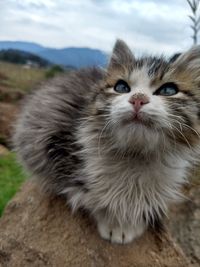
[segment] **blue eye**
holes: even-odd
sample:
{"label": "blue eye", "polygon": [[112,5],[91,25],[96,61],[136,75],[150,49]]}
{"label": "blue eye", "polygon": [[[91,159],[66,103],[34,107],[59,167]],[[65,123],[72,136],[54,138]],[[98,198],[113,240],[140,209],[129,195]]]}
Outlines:
{"label": "blue eye", "polygon": [[175,85],[177,84],[171,83],[168,83],[164,84],[152,94],[156,95],[167,96],[171,96],[177,94],[178,92],[179,91],[177,86]]}
{"label": "blue eye", "polygon": [[128,84],[123,80],[120,80],[115,84],[114,89],[117,93],[122,93],[120,94],[125,93],[129,93],[131,90]]}

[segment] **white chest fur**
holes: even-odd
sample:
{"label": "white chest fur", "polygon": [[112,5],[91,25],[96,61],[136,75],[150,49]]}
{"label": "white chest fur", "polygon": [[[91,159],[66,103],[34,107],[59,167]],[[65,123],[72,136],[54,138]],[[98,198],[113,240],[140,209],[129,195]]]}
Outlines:
{"label": "white chest fur", "polygon": [[75,194],[74,189],[70,199],[73,208],[81,206],[85,207],[94,213],[105,209],[109,215],[109,220],[117,220],[121,224],[127,223],[136,224],[145,219],[147,220],[155,214],[160,215],[167,212],[168,204],[176,200],[180,197],[180,188],[186,177],[186,172],[187,168],[190,164],[188,159],[188,155],[169,155],[162,158],[157,157],[153,159],[151,158],[142,161],[135,158],[119,158],[108,155],[103,157],[99,155],[94,157],[95,153],[86,153],[85,157],[87,158],[85,167],[80,175],[85,179],[88,189],[87,193],[79,190]]}

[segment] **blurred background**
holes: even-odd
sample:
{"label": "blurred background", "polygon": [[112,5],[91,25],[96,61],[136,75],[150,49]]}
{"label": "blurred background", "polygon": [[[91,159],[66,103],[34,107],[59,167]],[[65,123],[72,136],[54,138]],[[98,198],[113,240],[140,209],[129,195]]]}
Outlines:
{"label": "blurred background", "polygon": [[[87,0],[83,1],[79,0],[70,1],[66,0],[0,0],[0,217],[6,204],[19,188],[27,176],[16,162],[15,155],[11,150],[11,141],[12,126],[19,111],[23,99],[26,94],[31,92],[42,82],[55,76],[62,72],[67,74],[71,71],[84,67],[95,66],[105,67],[116,38],[125,40],[137,57],[143,54],[163,54],[168,58],[199,43],[200,36],[200,0],[168,0],[164,1],[154,0]],[[169,219],[168,223],[170,230],[190,258],[192,266],[200,266],[200,176],[197,169],[192,175],[190,184],[184,188],[186,194],[189,200],[173,208],[171,212],[172,221]]]}

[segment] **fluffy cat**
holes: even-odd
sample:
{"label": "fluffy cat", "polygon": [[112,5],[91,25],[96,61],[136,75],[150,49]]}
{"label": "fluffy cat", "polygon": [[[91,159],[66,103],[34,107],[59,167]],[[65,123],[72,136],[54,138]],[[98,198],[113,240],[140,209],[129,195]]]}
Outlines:
{"label": "fluffy cat", "polygon": [[140,236],[148,226],[155,226],[166,215],[169,204],[180,199],[180,187],[186,182],[188,170],[197,160],[200,150],[199,128],[200,112],[200,46],[194,47],[173,60],[167,60],[163,58],[149,57],[136,59],[126,44],[119,39],[115,45],[107,70],[95,69],[81,70],[56,78],[52,81],[47,82],[28,99],[23,111],[18,120],[14,137],[15,148],[23,165],[35,176],[46,192],[59,195],[65,195],[73,211],[83,207],[96,219],[99,232],[102,237],[113,242],[125,244]]}

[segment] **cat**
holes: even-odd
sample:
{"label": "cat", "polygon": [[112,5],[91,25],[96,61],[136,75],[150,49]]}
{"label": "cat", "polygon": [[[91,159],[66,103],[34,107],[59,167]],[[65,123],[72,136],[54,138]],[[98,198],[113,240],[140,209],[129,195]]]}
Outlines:
{"label": "cat", "polygon": [[193,47],[188,51],[179,55],[173,60],[168,60],[163,57],[144,57],[137,59],[123,40],[117,40],[108,65],[106,69],[91,68],[78,70],[49,81],[38,90],[26,99],[26,104],[18,119],[14,136],[14,146],[20,160],[24,166],[39,182],[44,191],[52,194],[65,196],[73,212],[83,207],[96,221],[98,230],[101,237],[114,243],[125,244],[130,242],[142,235],[147,228],[161,225],[170,204],[175,202],[181,198],[181,187],[187,180],[188,173],[191,167],[197,163],[200,150],[199,128],[200,114],[200,46]]}

